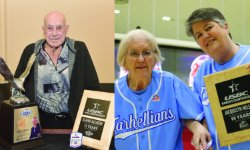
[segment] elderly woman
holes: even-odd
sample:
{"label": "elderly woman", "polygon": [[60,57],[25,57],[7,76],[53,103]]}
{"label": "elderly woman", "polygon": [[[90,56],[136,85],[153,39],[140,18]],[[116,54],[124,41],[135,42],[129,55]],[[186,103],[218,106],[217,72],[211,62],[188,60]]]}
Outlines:
{"label": "elderly woman", "polygon": [[183,146],[181,137],[182,133],[183,123],[184,122],[194,135],[193,136],[193,144],[196,149],[205,149],[208,141],[210,141],[210,136],[207,130],[199,123],[204,117],[200,102],[198,100],[188,87],[178,78],[174,75],[168,72],[157,71],[153,70],[154,65],[162,60],[161,54],[156,41],[153,35],[146,31],[137,29],[129,32],[123,40],[121,41],[118,52],[118,63],[128,71],[127,75],[117,80],[115,87],[115,145],[116,149],[146,150],[150,149],[155,150],[161,149],[166,150],[182,150]]}

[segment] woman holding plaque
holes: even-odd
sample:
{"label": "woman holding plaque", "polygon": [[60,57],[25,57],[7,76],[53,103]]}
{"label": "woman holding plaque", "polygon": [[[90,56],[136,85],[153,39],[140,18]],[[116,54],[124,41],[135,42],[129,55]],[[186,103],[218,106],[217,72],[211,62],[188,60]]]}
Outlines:
{"label": "woman holding plaque", "polygon": [[[124,149],[150,149],[154,150],[159,149],[166,149],[170,150],[183,149],[182,139],[181,139],[183,124],[184,122],[187,126],[194,134],[192,142],[196,149],[205,149],[206,147],[207,141],[210,141],[210,136],[207,130],[199,123],[203,118],[203,113],[202,108],[198,100],[188,87],[181,80],[171,73],[163,71],[157,71],[153,70],[154,65],[162,60],[161,53],[154,37],[152,34],[144,30],[137,29],[129,32],[121,42],[119,47],[117,60],[120,65],[128,71],[128,74],[116,81],[115,88],[115,146],[117,150]],[[190,102],[189,99],[195,99]]]}
{"label": "woman holding plaque", "polygon": [[220,142],[218,137],[210,104],[204,82],[203,77],[207,75],[222,71],[231,68],[236,67],[242,64],[250,63],[250,46],[245,46],[234,43],[231,36],[228,24],[225,18],[220,11],[214,8],[201,8],[194,11],[186,21],[186,27],[187,35],[193,36],[196,41],[203,51],[208,54],[211,58],[203,63],[200,67],[194,79],[193,91],[198,95],[203,107],[207,124],[213,141],[212,149],[223,150],[245,150],[250,148],[250,142],[246,142],[223,147],[220,146]]}

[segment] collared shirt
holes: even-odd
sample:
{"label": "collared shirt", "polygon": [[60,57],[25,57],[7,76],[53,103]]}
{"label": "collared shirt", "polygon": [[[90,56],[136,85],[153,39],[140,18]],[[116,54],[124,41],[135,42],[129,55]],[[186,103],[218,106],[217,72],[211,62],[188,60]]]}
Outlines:
{"label": "collared shirt", "polygon": [[37,101],[40,108],[44,111],[50,113],[56,113],[67,112],[69,111],[68,106],[69,91],[70,87],[69,76],[69,65],[68,52],[68,48],[67,44],[64,44],[63,48],[59,57],[57,65],[54,64],[49,56],[45,51],[41,45],[41,51],[40,51],[38,63],[38,75],[37,86],[36,90],[37,94],[36,101]]}

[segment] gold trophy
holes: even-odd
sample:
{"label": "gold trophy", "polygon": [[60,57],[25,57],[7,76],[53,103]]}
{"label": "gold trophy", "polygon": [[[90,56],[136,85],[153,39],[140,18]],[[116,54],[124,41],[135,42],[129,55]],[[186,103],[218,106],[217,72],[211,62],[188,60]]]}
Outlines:
{"label": "gold trophy", "polygon": [[[2,58],[0,58],[0,72],[5,79],[9,84],[9,91],[11,94],[10,98],[5,100],[1,102],[0,113],[0,145],[6,149],[14,150],[16,149],[20,150],[21,149],[28,149],[42,145],[44,142],[42,138],[40,122],[38,108],[35,102],[31,102],[23,93],[25,91],[23,85],[25,79],[29,73],[32,66],[36,57],[34,53],[30,58],[25,70],[19,78],[14,78],[14,77]],[[5,90],[0,90],[1,92]]]}

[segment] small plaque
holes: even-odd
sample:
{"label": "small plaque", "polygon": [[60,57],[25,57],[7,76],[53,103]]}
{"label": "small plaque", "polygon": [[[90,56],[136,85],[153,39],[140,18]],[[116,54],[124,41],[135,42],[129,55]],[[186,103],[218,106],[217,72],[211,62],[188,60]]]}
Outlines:
{"label": "small plaque", "polygon": [[250,79],[250,75],[246,68],[249,65],[244,65],[237,67],[220,72],[204,77],[206,88],[211,106],[213,115],[215,122],[221,146],[225,146],[242,142],[250,140],[250,85],[249,87]]}
{"label": "small plaque", "polygon": [[76,119],[72,132],[79,132],[83,134],[83,137],[82,144],[92,148],[104,150],[108,150],[110,145],[113,134],[114,126],[114,93],[113,93],[94,91],[85,90],[81,102]]}
{"label": "small plaque", "polygon": [[77,148],[81,146],[82,144],[82,133],[77,132],[73,132],[72,134],[71,132],[70,141],[70,147],[75,148]]}

